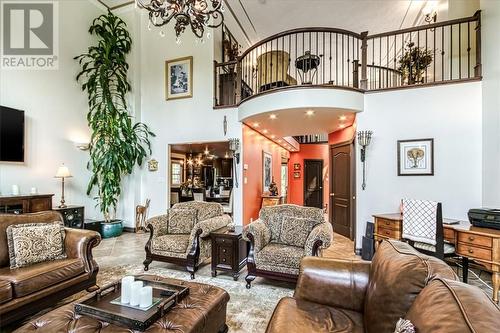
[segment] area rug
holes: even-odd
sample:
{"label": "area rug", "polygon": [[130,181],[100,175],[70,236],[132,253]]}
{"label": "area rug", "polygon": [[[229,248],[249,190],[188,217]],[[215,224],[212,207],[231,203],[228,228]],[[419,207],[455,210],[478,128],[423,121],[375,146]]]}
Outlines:
{"label": "area rug", "polygon": [[[267,324],[278,301],[285,296],[293,296],[294,284],[284,283],[257,278],[252,285],[251,289],[246,289],[246,283],[244,279],[246,272],[243,272],[238,281],[234,281],[230,275],[219,274],[217,277],[211,277],[209,265],[205,265],[197,272],[195,281],[212,285],[225,289],[230,294],[230,300],[227,309],[227,320],[226,322],[229,327],[229,332],[265,332]],[[101,286],[127,275],[145,274],[142,265],[122,265],[103,269],[98,273],[98,284]],[[158,263],[156,268],[153,263],[147,273],[164,277],[175,278],[183,280],[190,281],[189,273],[174,268],[170,268],[167,264]]]}

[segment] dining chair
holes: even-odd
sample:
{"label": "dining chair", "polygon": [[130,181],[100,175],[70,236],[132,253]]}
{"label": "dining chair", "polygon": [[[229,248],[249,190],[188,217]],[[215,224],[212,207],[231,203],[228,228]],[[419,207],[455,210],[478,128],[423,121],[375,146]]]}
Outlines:
{"label": "dining chair", "polygon": [[[234,191],[230,190],[229,197],[229,202],[227,203],[222,203],[223,208],[224,212],[225,213],[231,216],[232,216],[233,212],[233,192]],[[223,195],[225,195],[224,193]]]}
{"label": "dining chair", "polygon": [[206,201],[206,194],[204,190],[200,192],[193,192],[193,195],[194,201],[198,201],[201,202]]}
{"label": "dining chair", "polygon": [[171,192],[170,195],[170,205],[172,206],[177,203],[179,203],[179,192]]}

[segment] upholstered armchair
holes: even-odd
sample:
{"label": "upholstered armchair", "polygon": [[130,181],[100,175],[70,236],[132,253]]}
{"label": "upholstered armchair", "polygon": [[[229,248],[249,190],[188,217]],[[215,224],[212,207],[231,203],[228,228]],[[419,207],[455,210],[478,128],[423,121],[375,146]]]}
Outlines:
{"label": "upholstered armchair", "polygon": [[224,214],[222,205],[215,203],[192,201],[191,202],[177,203],[166,214],[154,217],[147,221],[147,228],[150,233],[150,237],[145,247],[146,254],[146,258],[144,262],[144,270],[147,271],[151,262],[154,260],[166,262],[184,266],[191,275],[192,280],[195,276],[195,272],[198,268],[200,264],[210,258],[211,250],[210,233],[223,227],[232,222],[231,217]]}
{"label": "upholstered armchair", "polygon": [[246,278],[247,288],[251,288],[251,283],[257,276],[293,282],[297,281],[301,259],[306,256],[320,256],[323,249],[327,248],[331,245],[333,234],[331,224],[325,221],[322,209],[287,204],[283,205],[263,207],[260,212],[259,219],[246,226],[243,235],[244,239],[251,243],[247,262],[248,274]]}

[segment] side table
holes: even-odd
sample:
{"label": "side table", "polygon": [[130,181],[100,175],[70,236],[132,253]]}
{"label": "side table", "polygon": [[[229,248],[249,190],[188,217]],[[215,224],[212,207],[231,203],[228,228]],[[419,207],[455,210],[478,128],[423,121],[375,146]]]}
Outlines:
{"label": "side table", "polygon": [[246,264],[248,252],[248,243],[242,238],[243,226],[236,226],[234,231],[229,231],[228,228],[222,228],[210,234],[212,250],[211,269],[212,277],[217,276],[217,270],[224,271],[232,273],[233,278],[236,282],[240,274],[240,271]]}

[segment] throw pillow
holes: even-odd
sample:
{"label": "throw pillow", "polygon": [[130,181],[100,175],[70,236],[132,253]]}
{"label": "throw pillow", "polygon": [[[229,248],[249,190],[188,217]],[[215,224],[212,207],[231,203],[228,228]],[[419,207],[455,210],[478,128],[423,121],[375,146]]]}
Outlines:
{"label": "throw pillow", "polygon": [[416,333],[415,328],[411,321],[409,320],[400,318],[396,324],[396,327],[394,333]]}
{"label": "throw pillow", "polygon": [[8,226],[6,230],[7,234],[10,264],[11,269],[23,267],[42,262],[66,258],[64,243],[65,236],[64,227],[59,221],[52,223],[35,223],[12,225]]}
{"label": "throw pillow", "polygon": [[269,229],[271,235],[271,239],[270,241],[274,243],[280,243],[280,236],[283,218],[283,216],[276,216],[271,218],[267,225]]}
{"label": "throw pillow", "polygon": [[303,218],[288,216],[284,216],[281,225],[280,238],[279,242],[288,245],[300,247],[304,247],[307,239],[315,224],[315,221],[307,218]]}
{"label": "throw pillow", "polygon": [[187,209],[171,208],[168,212],[168,234],[190,234],[194,226],[197,221],[197,211],[194,209]]}

